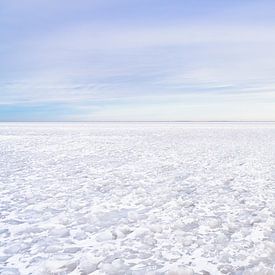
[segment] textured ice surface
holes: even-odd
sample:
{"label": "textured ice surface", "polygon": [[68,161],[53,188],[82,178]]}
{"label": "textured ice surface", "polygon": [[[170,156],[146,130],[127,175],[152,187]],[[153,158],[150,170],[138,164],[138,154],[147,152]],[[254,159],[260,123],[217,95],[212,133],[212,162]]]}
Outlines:
{"label": "textured ice surface", "polygon": [[185,274],[250,274],[275,274],[275,125],[255,123],[203,123],[138,123],[36,124],[1,123],[0,131],[0,274]]}

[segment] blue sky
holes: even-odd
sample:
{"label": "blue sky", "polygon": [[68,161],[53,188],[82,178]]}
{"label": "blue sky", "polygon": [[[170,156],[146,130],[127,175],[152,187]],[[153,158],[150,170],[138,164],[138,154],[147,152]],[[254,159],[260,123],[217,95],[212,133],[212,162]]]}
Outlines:
{"label": "blue sky", "polygon": [[0,0],[0,120],[5,121],[66,120],[70,121],[111,120],[275,120],[275,2],[271,0],[191,0],[58,0]]}

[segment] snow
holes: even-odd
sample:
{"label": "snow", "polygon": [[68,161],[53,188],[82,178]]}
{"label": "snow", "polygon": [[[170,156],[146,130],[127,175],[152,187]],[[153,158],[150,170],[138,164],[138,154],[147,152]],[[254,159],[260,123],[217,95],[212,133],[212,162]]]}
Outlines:
{"label": "snow", "polygon": [[235,274],[240,275],[275,274],[275,123],[0,123],[0,274],[6,274],[152,274]]}

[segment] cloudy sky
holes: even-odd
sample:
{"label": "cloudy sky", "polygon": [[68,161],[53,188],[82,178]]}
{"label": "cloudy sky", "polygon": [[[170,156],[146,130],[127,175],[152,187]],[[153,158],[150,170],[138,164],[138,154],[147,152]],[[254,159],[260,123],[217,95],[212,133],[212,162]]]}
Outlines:
{"label": "cloudy sky", "polygon": [[66,120],[70,121],[115,120],[275,120],[275,0],[269,0],[92,0],[0,0],[0,121],[37,121]]}

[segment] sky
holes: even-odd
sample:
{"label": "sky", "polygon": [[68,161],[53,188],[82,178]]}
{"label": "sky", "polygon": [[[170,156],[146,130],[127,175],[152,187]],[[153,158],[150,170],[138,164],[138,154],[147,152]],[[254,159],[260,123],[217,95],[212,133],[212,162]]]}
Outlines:
{"label": "sky", "polygon": [[124,120],[145,121],[159,120],[164,121],[182,120],[207,121],[211,120],[270,121],[275,120],[275,0],[269,0],[92,0],[0,0],[0,121],[120,121]]}

